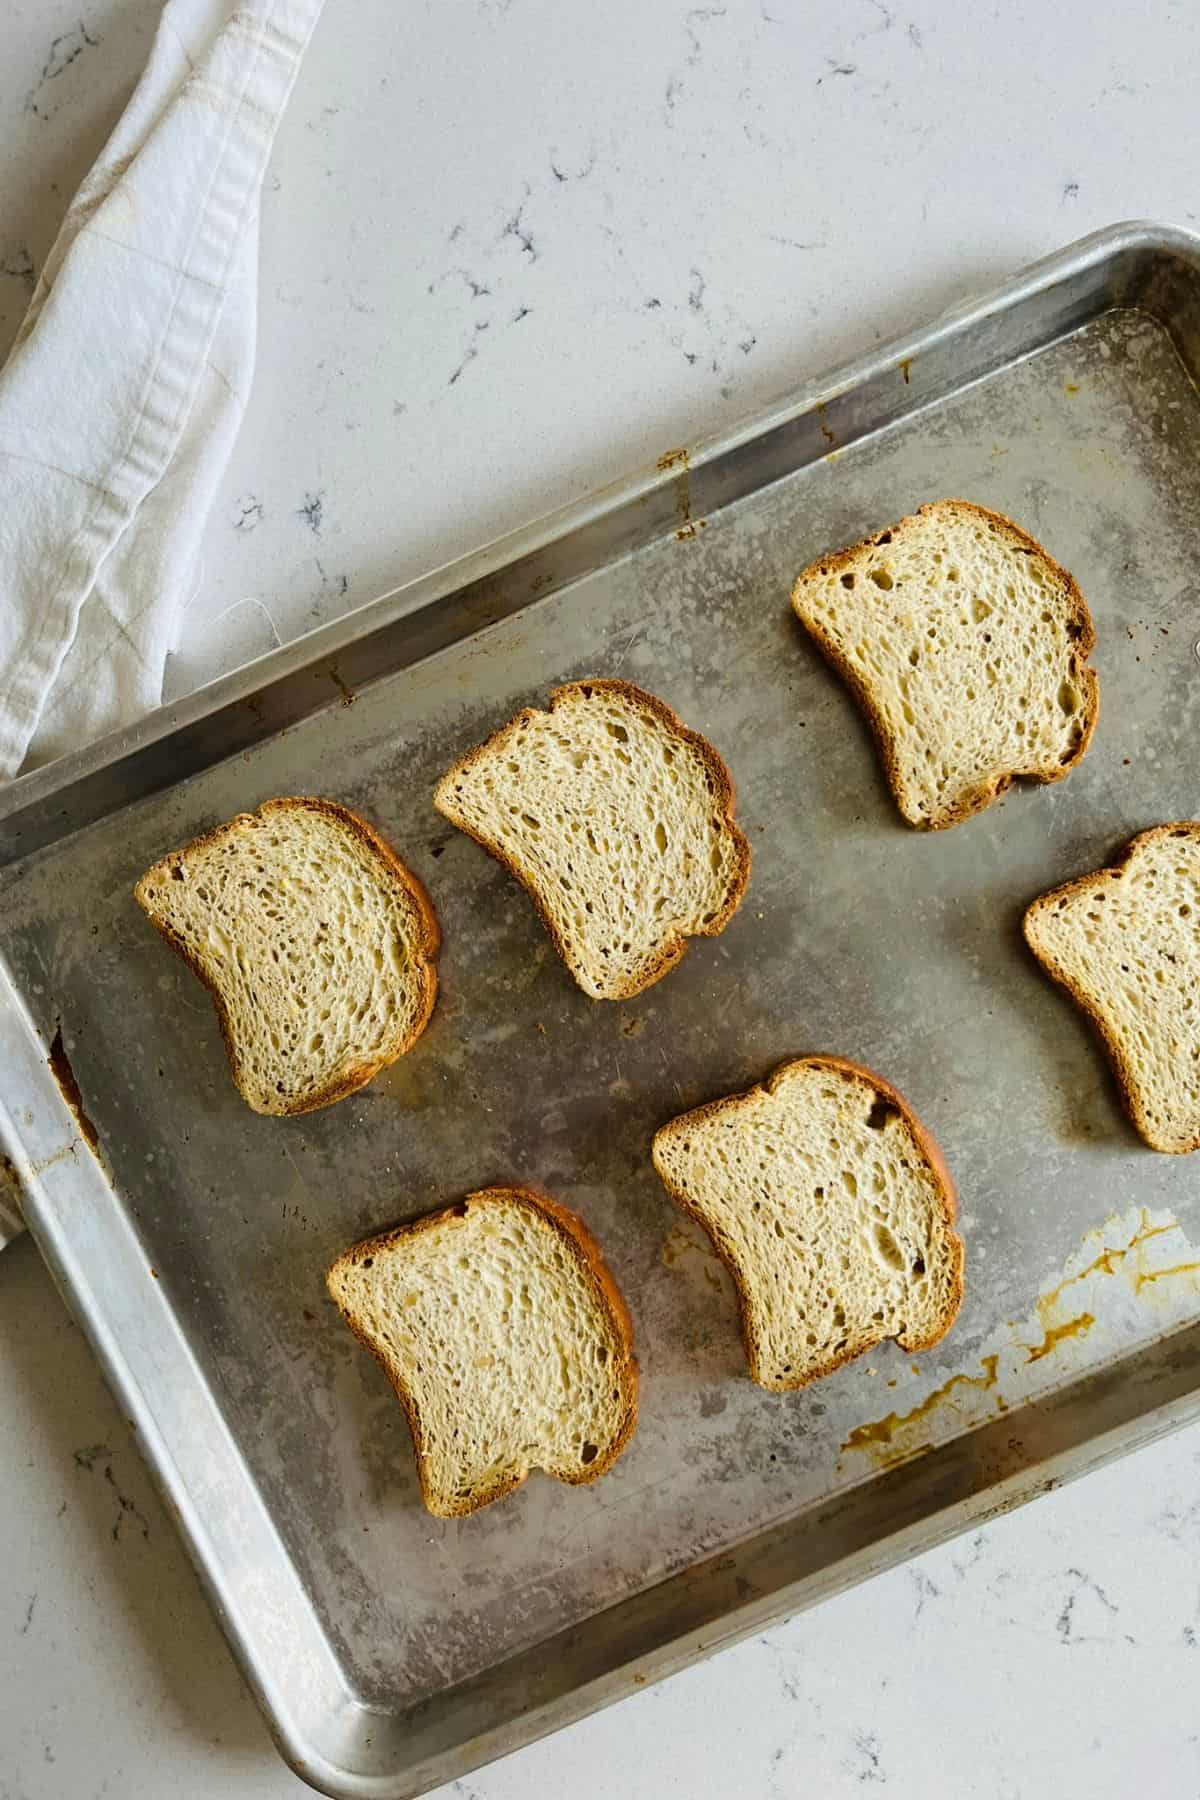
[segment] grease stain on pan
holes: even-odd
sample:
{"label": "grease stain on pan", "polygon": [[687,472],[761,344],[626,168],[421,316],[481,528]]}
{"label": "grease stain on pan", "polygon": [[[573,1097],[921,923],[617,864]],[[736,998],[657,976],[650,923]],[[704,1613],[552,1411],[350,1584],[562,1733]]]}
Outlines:
{"label": "grease stain on pan", "polygon": [[694,541],[699,533],[707,528],[707,519],[692,519],[691,506],[690,479],[691,464],[689,450],[681,447],[666,451],[656,460],[656,469],[661,473],[672,473],[677,475],[676,505],[680,522],[674,533],[676,541]]}
{"label": "grease stain on pan", "polygon": [[1139,1210],[1137,1227],[1125,1243],[1105,1244],[1106,1237],[1116,1234],[1104,1228],[1088,1234],[1084,1241],[1085,1249],[1098,1243],[1102,1246],[1099,1253],[1082,1268],[1067,1275],[1051,1290],[1040,1298],[1037,1304],[1039,1317],[1056,1305],[1066,1290],[1087,1280],[1099,1272],[1110,1277],[1119,1271],[1132,1254],[1138,1262],[1137,1274],[1145,1274],[1141,1253],[1148,1242],[1174,1232],[1184,1235],[1178,1221],[1171,1219],[1153,1223],[1146,1208]]}
{"label": "grease stain on pan", "polygon": [[[885,1467],[908,1458],[927,1446],[917,1440],[919,1434],[914,1428],[938,1409],[947,1398],[963,1388],[987,1392],[995,1388],[999,1379],[999,1354],[991,1354],[982,1359],[980,1376],[958,1373],[932,1392],[912,1410],[904,1414],[893,1412],[878,1420],[856,1427],[841,1446],[842,1451],[866,1450],[871,1453],[878,1466]],[[997,1410],[1004,1410],[1006,1404],[997,1396]]]}
{"label": "grease stain on pan", "polygon": [[1093,1314],[1086,1311],[1061,1324],[1047,1326],[1042,1342],[1036,1346],[1028,1347],[1027,1363],[1036,1362],[1053,1353],[1059,1344],[1067,1339],[1085,1336],[1096,1322]]}
{"label": "grease stain on pan", "polygon": [[317,670],[318,679],[324,674],[333,684],[341,696],[341,704],[346,707],[354,705],[358,696],[346,683],[337,668],[336,664],[330,664],[325,671]]}
{"label": "grease stain on pan", "polygon": [[63,1098],[74,1118],[82,1138],[98,1161],[102,1160],[98,1132],[85,1107],[82,1093],[65,1046],[61,1022],[57,1028],[49,1050],[48,1063]]}
{"label": "grease stain on pan", "polygon": [[999,1326],[984,1343],[978,1373],[959,1371],[909,1408],[854,1427],[840,1445],[842,1459],[866,1456],[874,1468],[888,1468],[1023,1402],[1084,1368],[1088,1354],[1081,1342],[1094,1334],[1110,1339],[1114,1354],[1140,1340],[1150,1325],[1157,1336],[1171,1323],[1162,1314],[1178,1312],[1180,1320],[1192,1315],[1200,1288],[1200,1259],[1176,1219],[1140,1208],[1087,1233],[1059,1280],[1038,1298],[1028,1317]]}
{"label": "grease stain on pan", "polygon": [[1144,1287],[1162,1280],[1170,1279],[1189,1274],[1200,1273],[1200,1259],[1164,1268],[1149,1270],[1138,1273],[1135,1277],[1135,1290],[1140,1294]]}
{"label": "grease stain on pan", "polygon": [[667,1269],[683,1271],[688,1274],[699,1273],[706,1284],[717,1292],[724,1292],[729,1282],[722,1263],[706,1242],[698,1241],[684,1226],[676,1225],[669,1233],[663,1245],[662,1262]]}

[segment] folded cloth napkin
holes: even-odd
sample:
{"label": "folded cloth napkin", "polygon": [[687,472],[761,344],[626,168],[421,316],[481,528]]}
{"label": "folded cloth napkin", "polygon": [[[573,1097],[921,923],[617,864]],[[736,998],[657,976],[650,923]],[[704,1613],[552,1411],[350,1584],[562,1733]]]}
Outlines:
{"label": "folded cloth napkin", "polygon": [[159,703],[165,662],[183,606],[194,590],[200,537],[245,404],[254,361],[259,196],[270,147],[323,0],[178,0],[167,0],[145,73],[103,153],[70,207],[0,380],[0,781],[130,722]]}
{"label": "folded cloth napkin", "polygon": [[[322,4],[315,0],[167,0],[145,73],[103,153],[73,201],[0,378],[0,782],[130,722],[160,702],[165,662],[183,606],[196,587],[200,537],[244,408],[254,363],[259,196],[273,138]],[[20,1222],[0,1189],[0,1247]]]}

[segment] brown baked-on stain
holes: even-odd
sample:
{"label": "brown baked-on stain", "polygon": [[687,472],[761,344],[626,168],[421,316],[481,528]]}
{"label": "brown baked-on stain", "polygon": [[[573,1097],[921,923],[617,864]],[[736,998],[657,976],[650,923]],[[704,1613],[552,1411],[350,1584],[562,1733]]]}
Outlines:
{"label": "brown baked-on stain", "polygon": [[973,1376],[962,1373],[955,1375],[908,1413],[901,1415],[893,1411],[881,1419],[855,1428],[841,1446],[842,1453],[852,1450],[866,1450],[882,1468],[903,1460],[928,1447],[923,1443],[895,1444],[896,1434],[933,1413],[951,1393],[963,1386],[986,1391],[995,1387],[998,1380],[999,1354],[991,1354],[982,1359],[983,1375]]}
{"label": "brown baked-on stain", "polygon": [[676,541],[694,541],[700,532],[708,527],[705,519],[693,520],[691,515],[690,476],[691,465],[689,451],[683,447],[667,451],[657,459],[656,468],[661,473],[676,473],[679,477],[676,499],[680,522],[674,534]]}
{"label": "brown baked-on stain", "polygon": [[352,706],[356,701],[357,695],[346,683],[335,665],[331,664],[326,672],[331,680],[342,696],[342,704],[346,707]]}
{"label": "brown baked-on stain", "polygon": [[[1152,1226],[1147,1210],[1142,1208],[1140,1228],[1126,1245],[1106,1247],[1081,1271],[1068,1276],[1037,1300],[1037,1314],[1044,1332],[1040,1344],[1020,1344],[1030,1365],[1052,1354],[1060,1343],[1086,1336],[1097,1322],[1090,1310],[1058,1323],[1052,1323],[1054,1310],[1063,1292],[1097,1274],[1114,1275],[1125,1261],[1149,1241],[1180,1229],[1177,1220]],[[860,1450],[869,1452],[880,1467],[886,1467],[927,1449],[926,1441],[909,1438],[897,1446],[895,1437],[933,1412],[954,1390],[963,1386],[986,1390],[996,1387],[1000,1355],[994,1353],[982,1359],[982,1376],[956,1375],[907,1414],[890,1413],[883,1419],[857,1427],[842,1444],[841,1451]],[[1131,1277],[1136,1292],[1151,1283],[1177,1276],[1200,1273],[1200,1259],[1159,1269],[1139,1270]],[[997,1398],[998,1410],[1006,1410],[1004,1400]]]}
{"label": "brown baked-on stain", "polygon": [[912,358],[905,358],[900,362],[899,366],[905,385],[909,385],[911,380],[911,368]]}
{"label": "brown baked-on stain", "polygon": [[1035,1346],[1023,1346],[1027,1351],[1026,1363],[1033,1363],[1051,1354],[1059,1343],[1065,1340],[1085,1336],[1096,1322],[1093,1314],[1085,1311],[1076,1317],[1059,1325],[1054,1326],[1046,1325],[1042,1344]]}
{"label": "brown baked-on stain", "polygon": [[[1107,1247],[1078,1273],[1067,1277],[1051,1290],[1037,1299],[1036,1308],[1044,1336],[1038,1345],[1020,1345],[1026,1352],[1026,1362],[1032,1364],[1053,1353],[1061,1342],[1086,1336],[1096,1322],[1094,1314],[1086,1310],[1065,1321],[1053,1321],[1059,1300],[1065,1291],[1097,1274],[1113,1276],[1128,1257],[1150,1240],[1180,1229],[1175,1220],[1159,1226],[1151,1225],[1148,1212],[1142,1208],[1140,1227],[1127,1245]],[[1173,1275],[1200,1270],[1200,1263],[1188,1263],[1161,1270],[1140,1270],[1133,1275],[1134,1292],[1140,1293],[1143,1286]]]}
{"label": "brown baked-on stain", "polygon": [[[1161,1226],[1150,1226],[1148,1213],[1142,1208],[1140,1229],[1126,1246],[1108,1247],[1079,1273],[1067,1277],[1048,1293],[1040,1297],[1037,1303],[1039,1314],[1044,1315],[1056,1302],[1066,1289],[1083,1281],[1100,1270],[1107,1275],[1113,1275],[1120,1264],[1143,1244],[1157,1237],[1180,1229],[1177,1221],[1172,1220]],[[1139,1284],[1145,1277],[1138,1276]]]}
{"label": "brown baked-on stain", "polygon": [[66,1050],[60,1022],[50,1046],[48,1064],[62,1095],[77,1124],[80,1134],[93,1154],[100,1160],[99,1134],[85,1107],[81,1090]]}
{"label": "brown baked-on stain", "polygon": [[1168,1278],[1189,1273],[1200,1272],[1200,1261],[1194,1261],[1160,1269],[1139,1272],[1135,1279],[1135,1291],[1140,1293],[1144,1286]]}

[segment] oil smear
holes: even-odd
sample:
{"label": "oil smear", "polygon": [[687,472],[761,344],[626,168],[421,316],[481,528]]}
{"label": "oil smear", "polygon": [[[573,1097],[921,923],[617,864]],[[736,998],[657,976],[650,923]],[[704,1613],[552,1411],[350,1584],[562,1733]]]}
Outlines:
{"label": "oil smear", "polygon": [[[1138,1207],[1087,1233],[1078,1249],[1023,1319],[1003,1322],[985,1338],[976,1361],[906,1407],[854,1427],[840,1444],[840,1468],[849,1476],[896,1465],[958,1435],[1196,1316],[1200,1297],[1200,1255],[1174,1217]],[[904,1376],[901,1385],[918,1388],[917,1364],[913,1376]]]}

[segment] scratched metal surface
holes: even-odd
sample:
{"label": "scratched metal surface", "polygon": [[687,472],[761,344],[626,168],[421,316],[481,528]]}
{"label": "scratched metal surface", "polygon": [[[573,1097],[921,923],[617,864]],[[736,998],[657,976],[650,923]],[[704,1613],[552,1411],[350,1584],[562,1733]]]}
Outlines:
{"label": "scratched metal surface", "polygon": [[[1194,1160],[1149,1154],[1125,1122],[1096,1043],[1023,952],[1017,921],[1032,895],[1103,860],[1137,829],[1199,812],[1200,400],[1162,325],[1121,310],[863,442],[749,494],[682,538],[675,533],[256,748],[76,834],[14,870],[3,888],[4,955],[45,1039],[57,1020],[127,1216],[355,1696],[397,1712],[851,1483],[877,1479],[863,1429],[961,1378],[983,1393],[998,1333],[1016,1337],[1089,1232],[1134,1206],[1200,1241],[1200,1192]],[[865,1059],[900,1085],[941,1142],[961,1190],[967,1297],[952,1337],[919,1366],[890,1346],[802,1394],[770,1397],[747,1381],[729,1280],[661,1191],[647,1157],[652,1129],[679,1109],[750,1083],[787,1056],[813,1049]],[[503,1177],[538,1183],[580,1212],[597,1234],[633,1310],[643,1371],[642,1423],[628,1454],[595,1489],[569,1490],[537,1475],[511,1500],[465,1523],[434,1522],[421,1507],[406,1425],[381,1373],[356,1346],[323,1296],[323,1267],[359,1234]],[[978,819],[942,835],[916,835],[900,823],[857,709],[792,623],[788,586],[810,558],[941,494],[965,495],[1014,515],[1077,574],[1097,623],[1104,710],[1091,754],[1062,785],[1018,790]],[[272,794],[308,791],[336,796],[377,822],[427,884],[443,925],[442,987],[432,1025],[412,1053],[362,1093],[327,1111],[285,1123],[251,1116],[234,1092],[207,997],[136,912],[133,880],[168,847]],[[696,942],[665,982],[626,1006],[593,1004],[568,979],[521,890],[431,808],[435,779],[462,749],[566,676],[619,673],[659,693],[717,744],[732,768],[756,862],[746,903],[721,939]],[[1073,1376],[1200,1314],[1200,1297],[1175,1288],[1169,1320],[1151,1286],[1094,1332],[1068,1331]],[[1000,1402],[1011,1405],[1066,1378],[1048,1334],[1042,1354],[1007,1356]]]}

